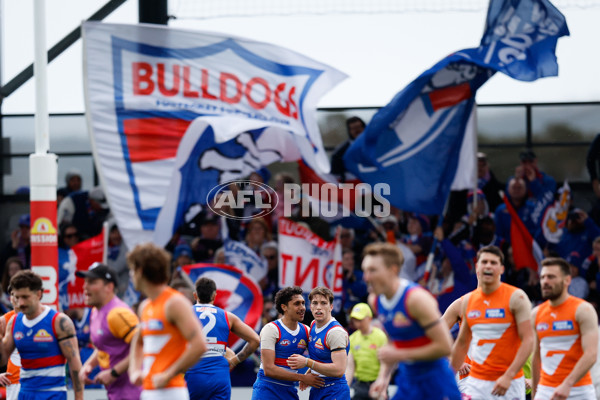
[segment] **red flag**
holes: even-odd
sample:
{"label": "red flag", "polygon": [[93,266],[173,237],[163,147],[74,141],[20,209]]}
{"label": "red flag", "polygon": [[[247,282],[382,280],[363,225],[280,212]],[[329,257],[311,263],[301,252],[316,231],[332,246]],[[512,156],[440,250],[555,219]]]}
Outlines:
{"label": "red flag", "polygon": [[510,214],[511,218],[510,239],[513,252],[513,260],[516,269],[529,268],[537,274],[538,270],[539,261],[543,258],[541,250],[539,246],[535,241],[527,229],[515,210],[505,194],[503,194],[503,199],[507,209]]}
{"label": "red flag", "polygon": [[[70,262],[75,264],[76,270],[81,271],[87,271],[94,262],[103,262],[104,252],[104,229],[100,234],[77,244],[71,248],[69,254]],[[86,307],[84,300],[83,289],[84,279],[74,279],[68,285],[68,289],[69,308]]]}

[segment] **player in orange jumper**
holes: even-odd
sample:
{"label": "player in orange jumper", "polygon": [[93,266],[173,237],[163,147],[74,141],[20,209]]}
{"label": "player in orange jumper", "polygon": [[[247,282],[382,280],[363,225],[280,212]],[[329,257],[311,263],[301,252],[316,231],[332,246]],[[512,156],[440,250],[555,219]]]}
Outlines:
{"label": "player in orange jumper", "polygon": [[585,301],[568,294],[568,287],[571,281],[569,264],[561,258],[548,258],[543,261],[540,281],[543,298],[548,300],[532,310],[532,321],[534,325],[536,342],[532,364],[533,398],[537,400],[595,400],[596,396],[589,371],[596,359],[598,338],[598,319],[594,308]]}
{"label": "player in orange jumper", "polygon": [[[11,354],[8,360],[6,373],[0,374],[0,385],[6,386],[6,400],[15,400],[18,398],[18,394],[20,390],[20,377],[21,359],[17,349],[15,349]],[[15,314],[15,310],[12,310],[5,314],[4,314],[0,324],[0,328],[3,337],[5,333],[6,327],[11,319]],[[16,301],[9,286],[10,300],[14,308],[16,305]]]}
{"label": "player in orange jumper", "polygon": [[135,288],[149,297],[141,303],[138,311],[141,323],[141,328],[132,339],[129,372],[132,383],[143,386],[142,400],[166,399],[177,400],[188,400],[189,396],[183,373],[197,362],[207,347],[200,322],[193,312],[189,301],[183,295],[166,285],[169,279],[170,255],[164,250],[150,242],[136,246],[128,255],[127,260]]}
{"label": "player in orange jumper", "polygon": [[460,369],[468,352],[473,364],[466,382],[465,394],[473,400],[488,399],[498,399],[498,395],[502,399],[525,399],[525,385],[522,368],[531,353],[533,345],[533,332],[530,319],[531,304],[524,292],[516,287],[502,283],[500,278],[504,270],[502,251],[494,246],[486,246],[479,251],[476,267],[479,287],[463,297],[463,312],[464,318],[456,341],[453,347],[451,361],[455,370]]}

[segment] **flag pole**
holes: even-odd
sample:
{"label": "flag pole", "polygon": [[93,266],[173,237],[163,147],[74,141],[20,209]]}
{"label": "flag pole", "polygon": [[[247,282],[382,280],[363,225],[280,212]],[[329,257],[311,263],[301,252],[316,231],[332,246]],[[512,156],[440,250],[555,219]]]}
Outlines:
{"label": "flag pole", "polygon": [[107,266],[108,258],[108,253],[109,233],[109,223],[108,221],[104,221],[103,226],[103,256],[102,263]]}
{"label": "flag pole", "polygon": [[478,160],[477,155],[478,151],[477,132],[477,103],[475,102],[473,109],[473,114],[472,114],[474,130],[473,139],[473,149],[475,164],[473,170],[473,208],[477,207],[478,195]]}
{"label": "flag pole", "polygon": [[[433,243],[427,258],[424,276],[425,287],[427,287],[431,278],[431,272],[435,255],[437,249],[438,239],[434,236]],[[449,192],[446,200],[443,212],[439,215],[438,222],[435,228],[441,227],[443,223],[444,217],[448,209],[451,192]]]}

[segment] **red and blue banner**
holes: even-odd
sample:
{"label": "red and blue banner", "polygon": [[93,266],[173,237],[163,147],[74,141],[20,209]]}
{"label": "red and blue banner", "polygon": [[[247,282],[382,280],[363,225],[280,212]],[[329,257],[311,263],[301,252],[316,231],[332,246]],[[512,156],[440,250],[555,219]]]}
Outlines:
{"label": "red and blue banner", "polygon": [[[183,266],[182,269],[188,276],[192,282],[196,282],[197,278],[204,277],[214,280],[217,287],[217,293],[214,304],[219,307],[236,315],[245,323],[257,331],[260,329],[263,306],[263,298],[261,289],[253,278],[241,270],[229,265],[215,264],[195,264]],[[234,350],[243,344],[243,341],[231,333],[230,335],[228,346]]]}
{"label": "red and blue banner", "polygon": [[[185,143],[198,151],[220,151],[219,145],[226,143],[234,153],[240,149],[250,153],[251,144],[234,142],[241,133],[272,128],[292,137],[297,151],[311,166],[326,171],[330,168],[316,120],[316,104],[320,97],[345,78],[344,74],[328,66],[281,47],[222,34],[175,29],[153,25],[126,25],[86,22],[82,27],[86,108],[95,162],[112,211],[128,248],[146,240],[165,244],[164,237],[153,237],[155,231],[164,231],[168,239],[190,203],[207,204],[206,191],[196,192],[187,188],[203,181],[216,185],[224,182],[218,180],[227,164],[220,163],[205,168],[198,166],[192,175],[184,175],[177,167],[185,165],[188,159],[181,159],[189,149],[181,149],[182,139],[188,135],[194,136]],[[157,220],[165,203],[171,197],[173,205],[158,228]],[[211,148],[195,144],[195,139],[206,139],[211,136]],[[197,162],[203,155],[187,152],[192,163]],[[252,153],[247,157],[222,155],[242,159],[252,158],[257,155]],[[245,170],[238,170],[235,178],[242,178]],[[184,196],[186,204],[179,205],[179,196]],[[176,187],[170,186],[173,181],[185,183]]]}

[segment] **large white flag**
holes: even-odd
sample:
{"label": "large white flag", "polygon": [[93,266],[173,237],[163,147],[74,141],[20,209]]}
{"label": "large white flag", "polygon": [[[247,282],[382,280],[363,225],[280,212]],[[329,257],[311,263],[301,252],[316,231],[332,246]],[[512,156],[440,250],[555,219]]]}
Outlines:
{"label": "large white flag", "polygon": [[87,115],[96,165],[111,207],[128,247],[152,239],[158,215],[168,196],[179,195],[169,191],[169,184],[173,180],[175,159],[181,140],[193,121],[204,118],[216,143],[225,143],[243,132],[267,128],[276,128],[294,136],[302,157],[316,169],[327,171],[329,167],[316,121],[315,108],[320,97],[346,77],[337,70],[284,48],[264,43],[213,33],[173,29],[152,25],[123,25],[87,22],[82,27],[84,43],[84,72]]}

